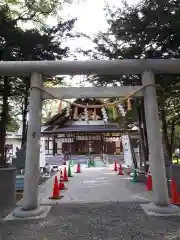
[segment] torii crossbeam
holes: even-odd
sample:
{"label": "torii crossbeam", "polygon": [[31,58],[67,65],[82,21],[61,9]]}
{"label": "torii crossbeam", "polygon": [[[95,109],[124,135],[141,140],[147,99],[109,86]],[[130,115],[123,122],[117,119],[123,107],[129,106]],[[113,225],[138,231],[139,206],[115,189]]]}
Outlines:
{"label": "torii crossbeam", "polygon": [[101,75],[101,74],[105,75],[132,74],[141,74],[149,69],[158,74],[163,73],[173,73],[177,74],[180,73],[180,59],[137,59],[139,60],[131,59],[126,60],[98,60],[76,61],[65,61],[61,60],[55,61],[56,60],[48,61],[0,61],[0,76],[27,76],[33,72],[41,73],[48,76],[63,75],[78,75],[97,74]]}

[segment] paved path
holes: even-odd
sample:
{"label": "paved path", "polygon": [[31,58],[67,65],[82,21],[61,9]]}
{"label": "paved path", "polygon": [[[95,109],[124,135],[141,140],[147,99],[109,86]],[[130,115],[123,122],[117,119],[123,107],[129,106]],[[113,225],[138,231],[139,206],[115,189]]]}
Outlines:
{"label": "paved path", "polygon": [[40,220],[9,221],[0,223],[0,240],[57,240],[113,240],[117,239],[130,240],[148,240],[153,239],[158,240],[169,239],[180,239],[179,223],[180,217],[158,218],[147,216],[141,208],[140,203],[149,201],[150,197],[144,190],[144,186],[137,184],[132,184],[123,176],[119,176],[110,169],[100,167],[96,168],[84,169],[81,174],[76,174],[67,184],[68,189],[62,192],[63,198],[56,204],[49,202],[47,197],[51,193],[52,179],[48,180],[40,190],[39,199],[42,204],[52,204],[51,210],[46,219]]}
{"label": "paved path", "polygon": [[[42,204],[70,203],[79,202],[113,202],[129,202],[133,201],[142,202],[148,202],[151,200],[151,196],[146,192],[144,184],[141,186],[135,186],[135,184],[131,182],[129,177],[127,175],[126,177],[117,175],[118,174],[111,170],[114,168],[111,165],[109,168],[103,167],[89,168],[85,165],[81,165],[82,173],[78,174],[75,173],[75,166],[72,170],[74,178],[69,178],[69,182],[65,184],[68,189],[65,191],[61,191],[61,195],[64,197],[60,200],[49,200],[50,195],[51,197],[54,178],[50,178],[46,183],[39,187],[39,203]],[[20,205],[23,203],[20,201]],[[57,172],[57,177],[59,174]]]}
{"label": "paved path", "polygon": [[57,202],[60,203],[69,203],[82,202],[86,203],[91,202],[127,202],[136,201],[141,202],[148,201],[148,199],[142,196],[142,192],[131,193],[133,192],[125,186],[130,181],[129,177],[119,176],[110,168],[110,169],[103,167],[98,167],[96,168],[84,168],[81,174],[73,174],[75,177],[69,178],[70,182],[66,184],[69,190],[61,191],[61,195],[63,195],[63,199],[56,201],[47,199],[47,196],[50,196],[53,183],[53,179],[50,179],[47,183],[50,187],[40,191],[40,196],[39,196],[41,204],[53,204]]}

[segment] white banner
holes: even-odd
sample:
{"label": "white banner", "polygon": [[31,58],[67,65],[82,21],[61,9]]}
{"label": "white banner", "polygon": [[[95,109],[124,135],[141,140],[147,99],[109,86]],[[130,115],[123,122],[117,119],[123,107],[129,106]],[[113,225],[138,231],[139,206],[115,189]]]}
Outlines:
{"label": "white banner", "polygon": [[121,138],[123,147],[124,161],[125,166],[130,167],[134,166],[133,165],[133,161],[131,152],[130,145],[129,136],[127,135],[123,135]]}

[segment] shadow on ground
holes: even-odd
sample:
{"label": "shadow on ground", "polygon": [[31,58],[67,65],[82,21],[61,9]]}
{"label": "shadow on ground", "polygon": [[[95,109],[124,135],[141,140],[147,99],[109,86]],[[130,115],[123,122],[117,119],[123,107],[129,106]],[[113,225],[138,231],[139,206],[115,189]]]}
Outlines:
{"label": "shadow on ground", "polygon": [[103,203],[81,204],[62,204],[53,206],[47,218],[42,220],[35,220],[0,222],[0,240],[25,240],[23,239],[31,240],[82,240],[113,240],[117,239],[130,240],[150,240],[154,239],[161,240],[167,239],[169,240],[180,239],[180,217],[170,217],[166,218],[162,217],[151,217],[146,215],[141,208],[139,204],[129,203],[115,203]]}

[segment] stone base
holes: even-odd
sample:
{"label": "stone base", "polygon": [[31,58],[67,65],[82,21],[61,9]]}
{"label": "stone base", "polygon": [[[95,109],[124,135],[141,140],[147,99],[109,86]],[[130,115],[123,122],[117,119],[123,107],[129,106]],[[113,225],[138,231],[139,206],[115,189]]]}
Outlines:
{"label": "stone base", "polygon": [[1,168],[0,166],[0,203],[1,207],[5,207],[13,205],[15,205],[16,199],[16,169],[12,167],[7,167]]}
{"label": "stone base", "polygon": [[6,217],[5,216],[4,221],[14,220],[18,220],[33,219],[41,219],[45,218],[48,214],[51,208],[51,206],[43,206],[43,207],[41,206],[34,210],[28,210],[30,211],[25,210],[24,211],[22,207],[18,207]]}
{"label": "stone base", "polygon": [[180,216],[180,208],[174,205],[170,204],[168,206],[160,207],[162,206],[157,206],[153,203],[148,203],[150,204],[141,204],[142,209],[146,212],[145,213],[151,216]]}

